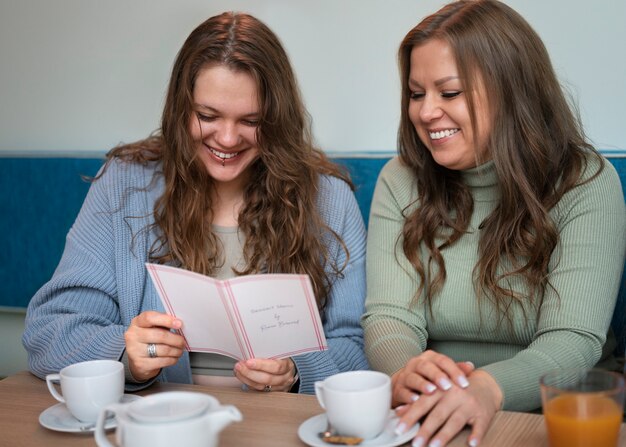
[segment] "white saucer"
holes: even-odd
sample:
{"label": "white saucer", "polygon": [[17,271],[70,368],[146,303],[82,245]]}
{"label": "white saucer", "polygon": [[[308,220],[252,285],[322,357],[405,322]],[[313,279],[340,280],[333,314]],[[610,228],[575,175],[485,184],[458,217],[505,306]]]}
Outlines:
{"label": "white saucer", "polygon": [[[93,433],[95,427],[95,423],[91,424],[80,421],[73,416],[71,414],[64,403],[59,403],[48,408],[41,413],[39,417],[39,423],[44,427],[51,430],[63,432],[82,433]],[[130,394],[124,394],[120,402],[127,403],[141,398],[141,396]],[[113,418],[109,418],[105,423],[105,430],[114,429],[117,425],[117,421]]]}
{"label": "white saucer", "polygon": [[[396,416],[394,411],[390,411],[388,421],[383,432],[378,437],[371,439],[365,440],[358,446],[369,447],[393,447],[401,445],[411,440],[417,433],[420,427],[418,423],[402,435],[396,435],[394,431],[397,425],[399,418]],[[328,447],[329,445],[320,439],[318,434],[326,429],[327,423],[326,413],[323,413],[308,419],[301,424],[298,430],[298,436],[303,442],[312,447]]]}

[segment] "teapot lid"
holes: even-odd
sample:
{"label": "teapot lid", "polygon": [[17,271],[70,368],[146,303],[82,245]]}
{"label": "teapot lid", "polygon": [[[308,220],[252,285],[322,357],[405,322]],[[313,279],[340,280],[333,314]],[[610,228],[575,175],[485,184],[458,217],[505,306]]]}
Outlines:
{"label": "teapot lid", "polygon": [[173,391],[154,394],[133,402],[128,407],[127,414],[133,419],[140,422],[151,423],[161,423],[178,421],[197,417],[212,407],[218,406],[219,402],[213,397],[204,393],[180,391]]}

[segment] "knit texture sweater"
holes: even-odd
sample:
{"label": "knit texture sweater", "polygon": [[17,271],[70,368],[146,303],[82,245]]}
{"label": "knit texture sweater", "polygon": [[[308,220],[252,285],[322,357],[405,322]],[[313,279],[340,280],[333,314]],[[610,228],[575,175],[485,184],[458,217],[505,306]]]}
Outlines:
{"label": "knit texture sweater", "polygon": [[[154,201],[163,194],[163,178],[158,164],[143,165],[115,160],[92,185],[76,220],[67,236],[65,249],[54,275],[34,296],[28,306],[23,342],[28,354],[29,367],[34,374],[42,378],[73,363],[95,359],[120,359],[125,348],[124,334],[134,317],[146,310],[165,311],[147,274],[145,264],[151,247],[156,238],[156,231],[147,229],[153,222]],[[300,378],[300,393],[314,393],[314,382],[339,372],[369,368],[363,350],[363,333],[359,320],[364,310],[365,288],[365,228],[355,197],[347,184],[337,178],[321,176],[317,201],[322,217],[332,230],[341,237],[349,252],[349,260],[341,276],[335,278],[322,319],[329,350],[294,357]],[[164,369],[155,380],[184,383],[192,383],[189,354],[185,352],[176,365]],[[328,235],[321,235],[327,243],[331,260],[339,266],[345,265],[346,254],[337,241]],[[149,385],[127,383],[126,390],[132,390]]]}
{"label": "knit texture sweater", "polygon": [[[612,165],[606,161],[603,172],[593,180],[567,192],[550,213],[558,229],[560,240],[551,257],[548,275],[551,286],[546,289],[541,307],[524,304],[511,307],[512,324],[502,319],[489,299],[478,300],[471,275],[478,260],[479,225],[494,209],[499,199],[498,180],[493,162],[462,172],[463,180],[470,187],[474,202],[474,210],[467,233],[451,246],[442,250],[447,276],[443,289],[432,301],[432,316],[422,295],[416,299],[419,277],[404,255],[401,237],[405,214],[415,209],[418,194],[414,174],[395,157],[383,169],[377,182],[370,214],[367,250],[367,287],[366,312],[363,317],[366,354],[372,368],[392,374],[404,366],[410,358],[430,349],[446,355],[457,361],[471,361],[495,379],[504,394],[503,409],[529,411],[540,407],[539,377],[552,368],[591,367],[609,355],[610,345],[604,349],[619,286],[626,248],[626,212],[619,179]],[[513,290],[524,294],[524,283],[514,279],[510,283]],[[591,158],[584,179],[597,170],[598,162]]]}

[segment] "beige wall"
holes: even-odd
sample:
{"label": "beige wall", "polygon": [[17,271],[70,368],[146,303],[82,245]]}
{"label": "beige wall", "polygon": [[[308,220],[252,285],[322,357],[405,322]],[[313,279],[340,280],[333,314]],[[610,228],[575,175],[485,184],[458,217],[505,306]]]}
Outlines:
{"label": "beige wall", "polygon": [[[176,52],[190,31],[205,18],[228,9],[252,12],[272,27],[283,41],[295,67],[319,144],[327,151],[394,151],[399,110],[399,86],[395,56],[400,39],[423,17],[439,8],[446,0],[131,0],[0,0],[0,90],[0,151],[104,151],[122,141],[132,141],[146,136],[158,126],[163,95]],[[626,60],[622,46],[626,39],[626,0],[548,0],[544,1],[504,0],[526,17],[544,40],[559,74],[579,102],[589,136],[602,149],[626,149],[626,128],[623,121],[626,98]]]}

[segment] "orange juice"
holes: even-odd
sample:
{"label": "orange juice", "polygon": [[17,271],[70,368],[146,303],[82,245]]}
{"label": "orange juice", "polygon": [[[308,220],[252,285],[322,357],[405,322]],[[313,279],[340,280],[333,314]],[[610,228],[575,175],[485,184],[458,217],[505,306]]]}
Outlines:
{"label": "orange juice", "polygon": [[622,408],[611,398],[598,395],[583,394],[566,394],[555,397],[544,406],[544,414],[547,426],[550,447],[616,447],[622,418]]}

